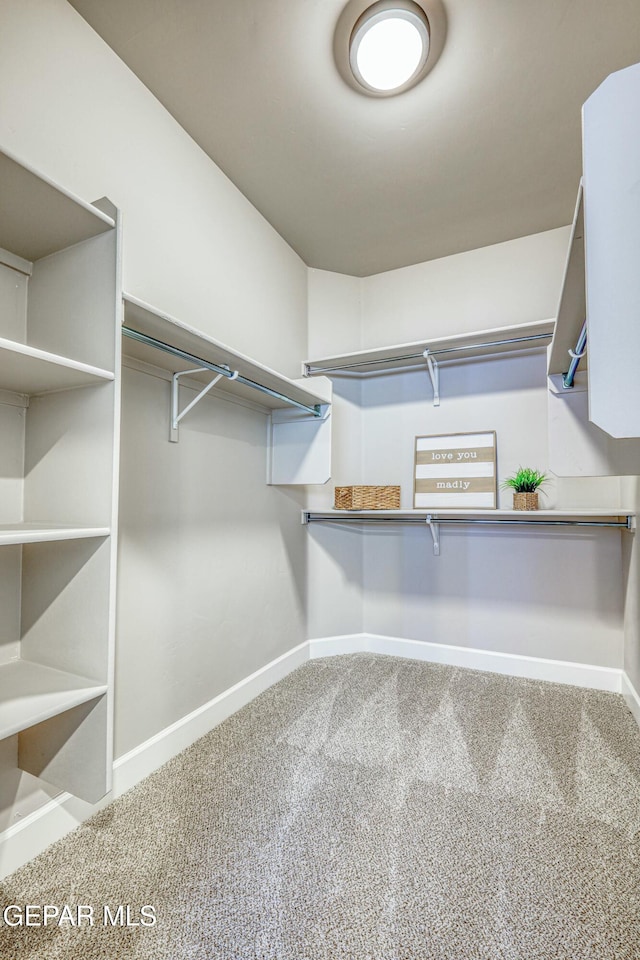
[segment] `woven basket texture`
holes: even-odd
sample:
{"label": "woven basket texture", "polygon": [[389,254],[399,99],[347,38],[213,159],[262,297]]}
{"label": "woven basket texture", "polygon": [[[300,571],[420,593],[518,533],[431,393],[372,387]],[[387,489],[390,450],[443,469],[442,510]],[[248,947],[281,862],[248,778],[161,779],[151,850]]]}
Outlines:
{"label": "woven basket texture", "polygon": [[400,509],[400,486],[374,486],[358,485],[356,486],[336,486],[335,491],[335,498],[334,503],[335,509],[346,510]]}
{"label": "woven basket texture", "polygon": [[516,510],[525,510],[532,511],[538,509],[538,492],[518,492],[513,494],[513,508]]}

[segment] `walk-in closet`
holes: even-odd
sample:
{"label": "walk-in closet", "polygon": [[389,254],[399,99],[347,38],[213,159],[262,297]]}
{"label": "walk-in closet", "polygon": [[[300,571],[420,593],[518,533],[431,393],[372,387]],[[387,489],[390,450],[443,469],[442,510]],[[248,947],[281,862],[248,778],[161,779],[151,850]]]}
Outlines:
{"label": "walk-in closet", "polygon": [[[2,0],[0,18],[0,959],[203,958],[210,960],[458,960],[633,960],[640,955],[638,840],[640,828],[640,381],[637,375],[640,295],[640,11],[631,0],[468,5],[462,0],[197,3],[193,0]],[[375,74],[374,49],[386,29],[398,31],[383,74]],[[407,67],[397,46],[408,31],[414,37]]]}

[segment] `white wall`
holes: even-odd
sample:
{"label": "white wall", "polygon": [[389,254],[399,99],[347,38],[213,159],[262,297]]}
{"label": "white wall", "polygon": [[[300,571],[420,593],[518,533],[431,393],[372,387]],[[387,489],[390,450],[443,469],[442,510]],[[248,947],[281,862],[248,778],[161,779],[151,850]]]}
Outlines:
{"label": "white wall", "polygon": [[359,279],[319,270],[311,270],[309,280],[309,357],[315,359],[328,355],[487,329],[555,317],[557,308],[571,227],[562,228]]}
{"label": "white wall", "polygon": [[361,349],[362,335],[362,300],[364,279],[316,269],[310,269],[308,279],[308,355],[307,359],[318,359],[324,356],[352,352]]}
{"label": "white wall", "polygon": [[363,285],[362,328],[362,350],[394,343],[431,338],[550,318],[556,315],[570,228],[564,227],[543,233],[380,274],[366,279]]}
{"label": "white wall", "polygon": [[[441,556],[434,558],[429,531],[415,528],[326,528],[319,526],[309,530],[315,551],[323,538],[326,582],[333,583],[332,604],[345,603],[345,592],[335,589],[347,580],[347,562],[354,539],[362,544],[363,586],[361,631],[385,635],[616,667],[622,666],[623,614],[621,535],[616,531],[583,532],[562,530],[515,531],[505,528],[441,527]],[[558,230],[363,279],[358,292],[341,277],[316,271],[310,286],[310,343],[328,347],[329,334],[317,326],[328,325],[345,351],[555,317],[569,236],[568,227]],[[402,507],[411,508],[414,440],[418,434],[497,430],[498,474],[501,479],[522,464],[548,469],[546,355],[543,350],[532,355],[440,366],[441,406],[434,409],[426,370],[382,375],[360,381],[362,453],[357,466],[344,443],[335,449],[334,476],[335,483],[402,484]],[[619,479],[553,480],[542,500],[548,506],[619,506],[621,493]],[[332,506],[332,487],[315,497],[318,510]],[[316,582],[310,581],[310,603],[315,604]],[[500,492],[500,505],[510,506],[508,494]],[[329,537],[335,571],[329,574]],[[329,633],[311,629],[312,637]]]}
{"label": "white wall", "polygon": [[[306,349],[307,272],[305,265],[65,0],[4,0],[0,5],[0,146],[88,201],[107,195],[122,210],[124,226],[124,289],[286,374],[298,377]],[[179,445],[168,444],[168,382],[126,370],[124,390],[116,708],[116,753],[120,755],[305,639],[306,537],[300,522],[300,497],[290,491],[265,487],[265,414],[217,399],[208,399],[184,421]],[[16,769],[16,742],[11,740],[0,754],[0,829],[35,811],[54,792]]]}
{"label": "white wall", "polygon": [[[364,540],[364,632],[613,667],[622,665],[622,595],[621,534],[615,531],[588,532],[562,529],[518,530],[507,527],[455,527],[443,525],[440,530],[440,557],[434,557],[429,531],[401,528],[400,535],[369,529]],[[432,407],[427,375],[415,372],[367,381],[364,402],[364,474],[375,483],[402,483],[403,507],[412,507],[413,438],[420,434],[496,430],[498,478],[504,478],[523,464],[546,470],[549,461],[546,428],[546,357],[543,351],[534,356],[456,365],[441,368],[441,407]],[[550,508],[558,504],[559,490],[552,482],[541,499]],[[499,490],[499,506],[511,508],[511,494]]]}
{"label": "white wall", "polygon": [[[362,631],[363,609],[363,541],[357,529],[346,529],[328,525],[314,525],[307,528],[307,588],[308,597],[307,626],[308,636],[313,638],[355,633]],[[334,378],[332,410],[332,481],[326,485],[308,487],[305,504],[310,509],[325,509],[332,506],[335,485],[361,483],[364,453],[362,387],[359,381],[346,378]]]}
{"label": "white wall", "polygon": [[2,0],[0,7],[0,145],[89,202],[105,195],[122,210],[125,230],[124,287],[128,291],[288,375],[297,376],[306,350],[306,269],[301,260],[202,151],[135,76],[65,0]]}
{"label": "white wall", "polygon": [[[123,376],[123,404],[116,676],[115,751],[118,757],[306,639],[306,555],[300,520],[302,491],[265,485],[267,416],[218,396],[203,400],[181,423],[179,444],[167,443],[170,382],[126,367]],[[181,404],[187,404],[196,390],[182,389]]]}

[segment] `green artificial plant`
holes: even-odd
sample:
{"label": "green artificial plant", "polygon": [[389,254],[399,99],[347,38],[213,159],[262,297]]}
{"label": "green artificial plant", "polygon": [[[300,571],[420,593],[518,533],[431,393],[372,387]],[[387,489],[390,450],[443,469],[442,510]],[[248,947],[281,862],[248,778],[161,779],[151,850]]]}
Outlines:
{"label": "green artificial plant", "polygon": [[547,475],[531,468],[526,468],[520,467],[517,472],[502,483],[504,489],[512,488],[515,493],[533,493],[549,479]]}

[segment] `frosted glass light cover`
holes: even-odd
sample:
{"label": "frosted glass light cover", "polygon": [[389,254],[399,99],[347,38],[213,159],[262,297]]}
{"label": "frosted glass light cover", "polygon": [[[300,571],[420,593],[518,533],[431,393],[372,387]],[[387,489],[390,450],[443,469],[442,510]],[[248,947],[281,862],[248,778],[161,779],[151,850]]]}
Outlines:
{"label": "frosted glass light cover", "polygon": [[404,87],[424,66],[429,51],[429,34],[425,23],[416,15],[409,11],[392,9],[383,11],[364,20],[355,31],[351,43],[350,60],[352,69],[359,82],[370,89],[382,92],[390,92]]}

